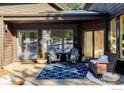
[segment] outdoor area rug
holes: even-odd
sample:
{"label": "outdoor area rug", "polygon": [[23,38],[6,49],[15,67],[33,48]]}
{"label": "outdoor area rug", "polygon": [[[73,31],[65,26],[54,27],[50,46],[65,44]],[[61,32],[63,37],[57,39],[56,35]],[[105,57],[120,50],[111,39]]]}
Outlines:
{"label": "outdoor area rug", "polygon": [[38,80],[49,79],[84,79],[85,78],[88,71],[88,70],[87,66],[82,63],[78,63],[80,64],[46,64],[46,65],[39,74],[36,79]]}

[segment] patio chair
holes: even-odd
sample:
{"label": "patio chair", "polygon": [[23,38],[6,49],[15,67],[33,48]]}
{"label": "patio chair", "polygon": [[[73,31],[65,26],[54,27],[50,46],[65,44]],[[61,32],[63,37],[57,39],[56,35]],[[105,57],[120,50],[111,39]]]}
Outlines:
{"label": "patio chair", "polygon": [[51,48],[47,54],[47,63],[50,63],[56,61],[60,61],[60,55],[57,54],[55,49],[52,48],[52,50]]}
{"label": "patio chair", "polygon": [[90,59],[89,65],[89,69],[97,75],[99,74],[103,74],[103,73],[107,72],[108,62],[108,56],[104,55],[105,56],[101,56],[99,59],[91,60]]}
{"label": "patio chair", "polygon": [[95,60],[90,60],[89,65],[89,69],[94,72],[94,73],[98,75],[99,74],[103,74],[107,72],[114,72],[116,64],[117,59],[117,55],[113,53],[108,53],[105,55],[100,57],[99,59]]}
{"label": "patio chair", "polygon": [[70,51],[70,58],[67,59],[73,63],[77,63],[77,62],[79,58],[79,52],[77,48],[72,48]]}

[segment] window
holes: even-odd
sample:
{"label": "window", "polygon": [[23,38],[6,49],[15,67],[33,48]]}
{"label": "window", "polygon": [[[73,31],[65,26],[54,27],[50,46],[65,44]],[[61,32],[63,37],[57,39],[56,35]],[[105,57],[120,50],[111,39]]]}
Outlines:
{"label": "window", "polygon": [[116,53],[116,19],[112,19],[114,20],[111,20],[110,27],[110,52],[112,53]]}

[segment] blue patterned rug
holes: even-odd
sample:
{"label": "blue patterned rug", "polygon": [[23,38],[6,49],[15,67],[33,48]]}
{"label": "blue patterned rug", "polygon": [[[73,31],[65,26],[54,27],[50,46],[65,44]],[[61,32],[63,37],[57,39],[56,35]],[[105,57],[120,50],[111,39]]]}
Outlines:
{"label": "blue patterned rug", "polygon": [[82,63],[78,63],[80,64],[46,64],[46,65],[43,69],[39,74],[36,79],[38,80],[49,79],[81,79],[85,78],[88,71],[88,70],[87,66]]}

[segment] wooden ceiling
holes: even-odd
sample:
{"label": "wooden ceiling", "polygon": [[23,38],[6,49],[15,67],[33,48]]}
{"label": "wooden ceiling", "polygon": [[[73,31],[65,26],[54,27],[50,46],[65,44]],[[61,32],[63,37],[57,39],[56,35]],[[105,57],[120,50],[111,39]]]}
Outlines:
{"label": "wooden ceiling", "polygon": [[33,14],[31,15],[35,14],[38,14],[44,12],[48,12],[53,11],[51,12],[59,11],[50,5],[46,3],[36,3],[34,4],[7,4],[3,5],[5,4],[0,4],[0,14],[1,16],[4,15],[19,14],[17,15],[22,14]]}

